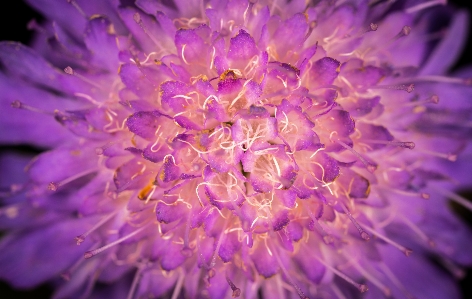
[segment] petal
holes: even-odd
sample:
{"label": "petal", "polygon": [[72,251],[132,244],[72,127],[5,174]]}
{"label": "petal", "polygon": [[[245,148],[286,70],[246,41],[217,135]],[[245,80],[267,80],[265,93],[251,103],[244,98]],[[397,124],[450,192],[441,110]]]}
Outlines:
{"label": "petal", "polygon": [[118,55],[118,50],[116,42],[116,36],[112,34],[112,24],[107,18],[100,16],[95,16],[88,23],[85,32],[85,42],[88,48],[93,54],[93,63],[100,68],[106,66],[107,70],[114,73],[119,66]]}
{"label": "petal", "polygon": [[[31,230],[26,233],[17,233],[4,238],[0,243],[0,248],[2,252],[0,256],[0,266],[2,270],[0,273],[0,278],[7,280],[16,287],[21,288],[30,288],[50,279],[54,278],[60,275],[66,268],[70,266],[82,256],[84,251],[93,244],[86,239],[79,248],[76,244],[73,237],[83,233],[84,226],[90,222],[90,218],[83,218],[81,219],[66,219],[50,225]],[[68,254],[58,254],[65,250]]]}
{"label": "petal", "polygon": [[28,170],[28,174],[33,181],[47,184],[52,182],[57,183],[81,173],[92,170],[97,168],[97,164],[98,158],[91,148],[83,148],[80,150],[68,148],[59,148],[43,153],[34,159]]}
{"label": "petal", "polygon": [[247,60],[251,58],[258,53],[254,38],[249,34],[245,31],[241,29],[238,34],[230,40],[230,44],[228,54],[228,58],[234,60]]}
{"label": "petal", "polygon": [[265,246],[261,244],[263,242],[260,242],[257,247],[251,255],[251,259],[253,262],[256,269],[259,274],[266,278],[269,278],[274,275],[279,271],[279,267],[275,257],[269,254],[268,250]]}
{"label": "petal", "polygon": [[163,116],[157,111],[148,112],[146,111],[140,111],[135,113],[128,118],[126,122],[127,128],[133,133],[144,138],[149,139],[156,135],[155,134],[156,130],[161,126],[162,126],[163,120],[162,121]]}
{"label": "petal", "polygon": [[[297,13],[287,20],[282,24],[280,26],[274,34],[273,41],[276,47],[276,50],[280,58],[285,57],[290,50],[302,48],[304,42],[309,28],[306,16],[301,13]],[[288,40],[291,43],[287,43]]]}
{"label": "petal", "polygon": [[324,57],[314,63],[311,69],[309,74],[310,78],[310,88],[316,89],[318,87],[327,86],[332,84],[337,77],[339,73],[340,62],[330,57]]}
{"label": "petal", "polygon": [[419,75],[441,75],[448,71],[449,69],[459,57],[463,49],[467,39],[467,29],[470,28],[469,21],[469,14],[465,11],[457,11],[451,19],[451,23],[448,29],[448,34],[441,40],[439,44],[430,55],[427,62],[422,68]]}
{"label": "petal", "polygon": [[231,232],[233,233],[224,234],[222,242],[219,250],[218,253],[221,259],[226,263],[231,261],[235,253],[238,252],[241,246],[241,242],[238,239],[238,234],[235,232]]}

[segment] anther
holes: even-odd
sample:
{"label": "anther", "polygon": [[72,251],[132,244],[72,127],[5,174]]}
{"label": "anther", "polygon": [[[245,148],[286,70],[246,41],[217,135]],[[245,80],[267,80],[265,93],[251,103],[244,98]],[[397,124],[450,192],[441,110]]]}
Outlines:
{"label": "anther", "polygon": [[232,297],[235,298],[240,296],[241,294],[241,290],[238,288],[236,286],[231,280],[228,276],[226,276],[226,280],[230,286],[233,292],[232,293]]}
{"label": "anther", "polygon": [[84,259],[88,259],[112,247],[134,236],[142,231],[152,224],[154,223],[152,222],[151,222],[146,225],[145,225],[131,233],[119,239],[118,239],[111,243],[101,247],[93,250],[87,251],[84,254]]}
{"label": "anther", "polygon": [[404,26],[401,30],[393,39],[393,41],[397,40],[402,37],[407,36],[411,33],[411,27],[407,26]]}
{"label": "anther", "polygon": [[434,104],[438,104],[439,102],[439,97],[437,95],[433,95],[427,99],[430,102]]}
{"label": "anther", "polygon": [[95,150],[96,155],[97,155],[99,156],[104,154],[104,149],[101,147],[97,147]]}
{"label": "anther", "polygon": [[48,190],[56,192],[59,187],[59,184],[52,182],[50,182],[47,187]]}
{"label": "anther", "polygon": [[397,90],[401,90],[410,93],[414,91],[414,84],[401,84],[397,85],[379,85],[368,87],[371,89],[382,89]]}
{"label": "anther", "polygon": [[447,4],[447,0],[433,0],[431,1],[418,4],[406,9],[405,12],[410,14],[415,13],[428,8],[438,5],[443,5]]}
{"label": "anther", "polygon": [[47,34],[47,31],[42,27],[41,27],[35,19],[33,19],[27,23],[27,29],[30,30],[35,30],[40,33]]}
{"label": "anther", "polygon": [[362,31],[360,35],[366,34],[366,33],[370,32],[377,31],[378,28],[378,24],[374,23],[370,23],[370,24],[367,28]]}

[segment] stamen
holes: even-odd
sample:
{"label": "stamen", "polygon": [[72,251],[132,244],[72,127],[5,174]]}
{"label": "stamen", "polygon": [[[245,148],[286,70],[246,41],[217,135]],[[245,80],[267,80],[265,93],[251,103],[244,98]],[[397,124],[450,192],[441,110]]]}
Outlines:
{"label": "stamen", "polygon": [[382,271],[399,290],[409,299],[416,299],[414,296],[409,293],[403,285],[394,274],[388,267],[385,263],[381,262],[377,264],[381,269]]}
{"label": "stamen", "polygon": [[375,144],[383,144],[387,145],[396,146],[409,149],[414,149],[415,147],[415,143],[413,142],[408,142],[390,141],[375,140],[367,139],[363,139],[360,141]]}
{"label": "stamen", "polygon": [[328,245],[334,243],[333,236],[328,234],[320,224],[318,221],[318,220],[312,212],[310,208],[305,206],[305,204],[303,201],[301,202],[304,207],[304,211],[305,209],[308,213],[313,222],[315,227],[322,236],[324,242]]}
{"label": "stamen", "polygon": [[96,249],[88,251],[84,253],[84,258],[87,259],[91,258],[96,255],[120,243],[134,236],[147,228],[154,223],[151,220],[151,222],[145,225],[131,233],[119,239],[118,239],[111,243]]}
{"label": "stamen", "polygon": [[180,269],[179,277],[178,279],[172,295],[171,299],[177,299],[182,289],[184,280],[185,279],[185,275],[181,267]]}
{"label": "stamen", "polygon": [[118,213],[119,209],[117,209],[117,210],[104,217],[90,229],[86,232],[74,238],[79,246],[85,239],[88,235],[104,224]]}
{"label": "stamen", "polygon": [[310,22],[308,31],[306,35],[305,36],[305,40],[307,40],[310,36],[312,33],[314,29],[317,25],[317,22],[315,21],[311,21],[313,22]]}
{"label": "stamen", "polygon": [[463,269],[453,263],[453,262],[446,258],[440,258],[440,261],[443,266],[456,278],[458,279],[462,279],[465,277],[466,273]]}
{"label": "stamen", "polygon": [[431,103],[434,104],[438,104],[439,102],[439,98],[437,95],[433,95],[422,101],[414,101],[403,104],[402,107],[417,106],[423,104],[427,104]]}
{"label": "stamen", "polygon": [[17,203],[1,207],[0,210],[0,216],[4,214],[7,218],[12,219],[17,217],[19,213],[19,206],[22,204],[18,203]]}
{"label": "stamen", "polygon": [[438,5],[445,5],[447,4],[447,0],[431,0],[431,1],[418,4],[406,9],[405,12],[410,14],[415,13],[428,8]]}
{"label": "stamen", "polygon": [[85,18],[87,18],[87,16],[80,6],[79,6],[75,0],[66,0],[66,1],[74,6],[81,15]]}
{"label": "stamen", "polygon": [[230,279],[226,274],[226,280],[230,286],[233,292],[232,293],[232,297],[235,298],[240,296],[241,294],[241,290],[238,288],[236,286]]}
{"label": "stamen", "polygon": [[472,78],[461,78],[442,76],[432,75],[429,75],[425,76],[421,76],[413,78],[408,79],[414,82],[433,82],[442,83],[461,84],[468,85],[468,86],[472,85]]}
{"label": "stamen", "polygon": [[146,27],[142,21],[140,14],[137,11],[133,16],[134,21],[138,24],[147,36],[152,40],[155,45],[159,48],[160,52],[168,52],[163,49],[160,42],[156,39],[154,35],[149,33]]}
{"label": "stamen", "polygon": [[370,163],[356,151],[345,143],[339,140],[336,141],[336,142],[346,149],[348,150],[356,156],[365,166],[369,172],[373,173],[376,170],[377,166]]}
{"label": "stamen", "polygon": [[189,244],[189,235],[190,231],[191,219],[192,214],[190,211],[188,214],[184,236],[184,243],[181,252],[184,256],[189,257],[193,254],[193,251]]}
{"label": "stamen", "polygon": [[48,185],[48,190],[53,191],[57,191],[57,190],[59,187],[71,182],[82,177],[90,174],[99,170],[96,168],[92,169],[86,170],[70,177],[65,179],[60,182],[50,182]]}
{"label": "stamen", "polygon": [[82,75],[81,75],[74,71],[72,67],[68,66],[64,69],[65,74],[72,75],[87,83],[88,83],[100,89],[103,87],[94,81],[87,78]]}
{"label": "stamen", "polygon": [[344,211],[348,217],[357,229],[358,230],[360,235],[364,240],[368,241],[370,238],[369,234],[365,232],[359,224],[354,218],[347,208],[344,204],[341,204],[341,206]]}
{"label": "stamen", "polygon": [[347,299],[343,293],[341,291],[339,287],[335,284],[330,284],[330,286],[336,296],[337,299]]}
{"label": "stamen", "polygon": [[368,87],[371,89],[381,89],[398,90],[402,90],[407,92],[410,93],[414,91],[414,84],[400,84],[398,85],[379,85]]}
{"label": "stamen", "polygon": [[138,285],[141,278],[142,268],[142,266],[140,266],[136,271],[129,291],[127,297],[127,299],[132,299],[136,289]]}
{"label": "stamen", "polygon": [[377,278],[378,275],[370,273],[366,270],[354,260],[352,260],[351,263],[360,273],[362,275],[368,280],[372,282],[378,289],[382,291],[384,295],[388,298],[391,298],[392,294],[392,292],[390,288],[386,286],[380,281]]}
{"label": "stamen", "polygon": [[424,192],[418,193],[420,192],[411,192],[388,187],[384,186],[383,188],[388,189],[388,190],[393,192],[399,194],[412,197],[419,197],[424,199],[428,199],[430,198],[430,194]]}
{"label": "stamen", "polygon": [[387,237],[379,233],[373,229],[368,226],[363,224],[362,226],[371,233],[377,237],[381,239],[391,245],[395,247],[404,253],[407,257],[410,256],[413,251],[399,244]]}
{"label": "stamen", "polygon": [[222,243],[223,238],[223,234],[224,234],[228,224],[229,220],[232,217],[227,217],[224,224],[218,240],[217,245],[214,252],[211,262],[209,266],[210,270],[209,269],[209,274],[210,278],[214,276],[214,274],[211,276],[210,277],[210,272],[212,269],[214,273],[214,270],[212,268],[214,267],[216,263],[216,259],[220,248]]}
{"label": "stamen", "polygon": [[35,30],[39,33],[41,33],[47,35],[47,30],[46,30],[41,26],[38,23],[35,19],[33,19],[27,23],[27,29],[30,30]]}
{"label": "stamen", "polygon": [[283,273],[285,277],[288,281],[291,286],[295,289],[300,298],[301,299],[309,299],[304,293],[301,289],[295,282],[292,277],[294,276],[289,274],[287,270],[281,261],[279,256],[277,250],[273,250],[275,256],[280,268],[281,268]]}
{"label": "stamen", "polygon": [[411,221],[407,218],[401,215],[399,215],[399,218],[415,233],[426,243],[431,247],[433,248],[436,246],[435,242],[428,237],[422,230]]}
{"label": "stamen", "polygon": [[15,100],[10,104],[12,108],[19,109],[27,110],[33,112],[49,115],[54,115],[54,113],[43,110],[27,105],[18,100]]}
{"label": "stamen", "polygon": [[364,284],[360,284],[356,282],[351,278],[328,263],[324,261],[320,258],[318,256],[314,255],[315,258],[322,264],[327,268],[343,279],[347,282],[354,286],[362,293],[368,291],[368,287]]}
{"label": "stamen", "polygon": [[457,155],[449,153],[441,153],[433,151],[422,149],[418,149],[418,151],[433,156],[446,159],[452,162],[456,161],[457,157]]}

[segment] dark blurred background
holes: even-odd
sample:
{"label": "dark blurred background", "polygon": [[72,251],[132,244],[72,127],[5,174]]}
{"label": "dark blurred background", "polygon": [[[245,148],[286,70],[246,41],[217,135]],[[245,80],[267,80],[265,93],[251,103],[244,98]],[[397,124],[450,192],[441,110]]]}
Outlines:
{"label": "dark blurred background", "polygon": [[[6,40],[19,41],[25,44],[31,39],[33,32],[27,29],[28,22],[34,19],[40,23],[43,17],[38,13],[25,4],[23,0],[0,1],[0,40]],[[0,280],[0,299],[23,299],[21,298],[47,299],[51,297],[52,290],[49,286],[44,285],[32,290],[15,290],[5,283]],[[472,65],[472,26],[470,26],[469,38],[462,55],[452,69],[455,70],[467,65]],[[472,298],[472,269],[467,269],[467,275],[460,281],[464,299]],[[448,0],[450,4],[460,8],[467,9],[472,16],[472,0]],[[459,213],[462,218],[472,226],[472,213],[457,206],[452,207]],[[37,149],[26,147],[20,147],[16,150],[25,151],[40,151]],[[470,199],[472,198],[472,190],[468,192],[466,190],[462,195]],[[0,152],[7,149],[4,147],[0,146]]]}

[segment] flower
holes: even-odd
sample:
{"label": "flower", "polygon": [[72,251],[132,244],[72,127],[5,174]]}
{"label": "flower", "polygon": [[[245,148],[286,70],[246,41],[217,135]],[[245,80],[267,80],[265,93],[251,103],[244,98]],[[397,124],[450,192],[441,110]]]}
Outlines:
{"label": "flower", "polygon": [[[470,166],[471,70],[452,76],[444,75],[459,52],[467,19],[465,13],[436,5],[443,1],[372,1],[233,0],[117,1],[39,0],[30,3],[50,20],[29,25],[38,32],[31,48],[12,42],[0,43],[1,139],[2,144],[27,144],[49,149],[32,159],[10,152],[2,156],[1,184],[6,188],[0,212],[0,227],[8,232],[0,242],[0,277],[18,288],[29,288],[48,281],[56,286],[54,298],[231,298],[458,298],[453,275],[460,276],[461,266],[472,264],[470,230],[448,209],[448,198],[470,208],[471,204],[453,191],[470,183],[466,173]],[[429,261],[431,257],[451,273],[447,274]],[[447,32],[436,22],[439,18],[449,25]]]}

